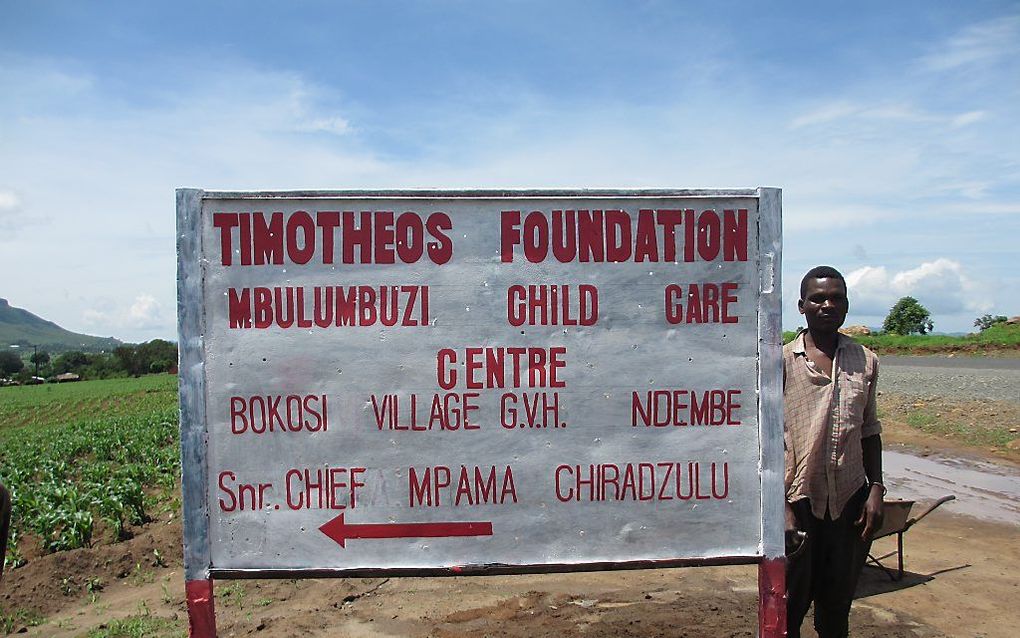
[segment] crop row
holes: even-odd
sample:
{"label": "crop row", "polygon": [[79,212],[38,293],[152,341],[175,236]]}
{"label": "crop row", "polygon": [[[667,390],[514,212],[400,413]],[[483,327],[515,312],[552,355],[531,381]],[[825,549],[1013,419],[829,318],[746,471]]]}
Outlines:
{"label": "crop row", "polygon": [[17,544],[28,535],[36,536],[44,553],[91,545],[99,519],[119,538],[123,537],[126,526],[141,524],[150,518],[155,494],[170,494],[180,474],[177,413],[175,408],[163,408],[146,414],[85,419],[57,427],[21,428],[6,431],[0,443],[0,478],[11,492],[13,505],[12,534],[6,564],[17,564],[23,560]]}
{"label": "crop row", "polygon": [[115,379],[72,383],[0,388],[0,431],[12,428],[28,427],[61,426],[71,421],[79,420],[82,416],[103,417],[144,415],[154,411],[175,406],[177,402],[177,377],[173,375],[149,375],[144,377]]}

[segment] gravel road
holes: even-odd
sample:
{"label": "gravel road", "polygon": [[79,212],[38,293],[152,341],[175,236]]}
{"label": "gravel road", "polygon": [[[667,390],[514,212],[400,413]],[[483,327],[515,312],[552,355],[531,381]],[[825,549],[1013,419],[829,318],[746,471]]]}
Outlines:
{"label": "gravel road", "polygon": [[[924,458],[887,449],[882,456],[887,486],[896,498],[929,502],[951,493],[957,498],[943,506],[945,510],[978,518],[1020,526],[1020,474],[1016,467],[938,455]],[[948,357],[909,357],[885,356],[880,359],[879,389],[882,394],[898,395],[920,400],[983,401],[1007,402],[1020,405],[1020,358]],[[1014,409],[990,408],[1002,413],[1018,414]],[[949,404],[939,402],[943,411]]]}
{"label": "gravel road", "polygon": [[880,358],[879,392],[888,393],[920,398],[947,398],[967,400],[993,400],[1020,403],[1020,359],[988,359],[977,357],[930,358],[926,357],[897,357],[888,356]]}

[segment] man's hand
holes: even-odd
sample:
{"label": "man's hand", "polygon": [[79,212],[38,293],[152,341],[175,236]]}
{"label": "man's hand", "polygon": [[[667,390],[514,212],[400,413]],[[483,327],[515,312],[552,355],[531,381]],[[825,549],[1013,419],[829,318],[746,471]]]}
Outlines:
{"label": "man's hand", "polygon": [[785,505],[785,516],[786,526],[785,533],[785,549],[787,557],[791,559],[797,554],[805,541],[806,537],[805,532],[800,530],[792,505],[787,501]]}
{"label": "man's hand", "polygon": [[875,532],[881,527],[884,518],[883,507],[883,490],[881,484],[873,484],[870,489],[868,497],[865,503],[860,516],[855,524],[859,527],[863,527],[861,534],[861,538],[865,541],[870,541]]}

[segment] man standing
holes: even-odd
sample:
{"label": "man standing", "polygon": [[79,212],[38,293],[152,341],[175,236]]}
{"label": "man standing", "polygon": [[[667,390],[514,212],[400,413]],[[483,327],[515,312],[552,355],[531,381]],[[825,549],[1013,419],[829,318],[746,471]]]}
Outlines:
{"label": "man standing", "polygon": [[788,533],[805,532],[807,537],[787,559],[788,636],[798,638],[802,621],[813,601],[815,605],[815,628],[820,638],[832,638],[848,636],[848,617],[856,585],[870,548],[872,535],[882,524],[883,495],[880,426],[876,411],[878,359],[875,354],[839,332],[849,310],[845,278],[835,268],[821,266],[810,269],[802,280],[798,305],[808,327],[783,349],[786,524]]}

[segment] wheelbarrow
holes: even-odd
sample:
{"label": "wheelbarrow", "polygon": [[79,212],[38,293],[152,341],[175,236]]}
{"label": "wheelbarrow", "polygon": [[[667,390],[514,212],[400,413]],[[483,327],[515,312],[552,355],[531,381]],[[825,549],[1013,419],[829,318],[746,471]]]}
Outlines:
{"label": "wheelbarrow", "polygon": [[911,527],[944,503],[955,499],[955,495],[947,495],[937,500],[915,517],[908,517],[915,502],[911,500],[890,499],[884,501],[884,515],[883,524],[873,536],[873,540],[893,535],[897,535],[897,550],[893,553],[884,555],[880,559],[886,559],[895,554],[898,562],[897,570],[894,572],[881,563],[879,558],[869,554],[868,559],[887,574],[894,581],[901,580],[904,574],[903,559],[903,536]]}

